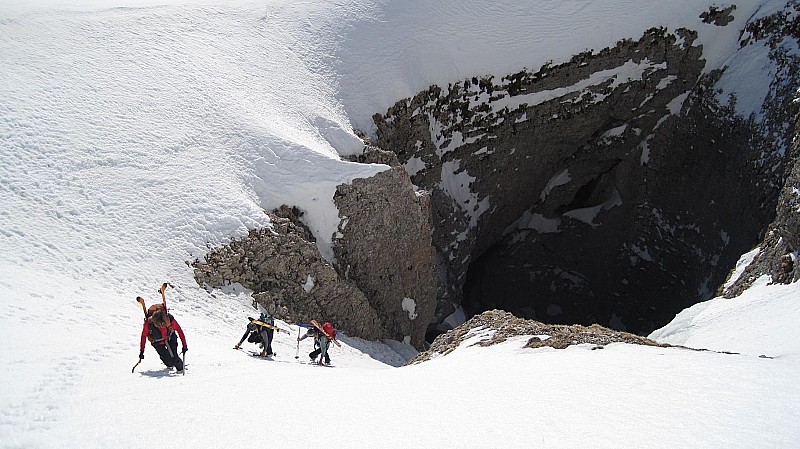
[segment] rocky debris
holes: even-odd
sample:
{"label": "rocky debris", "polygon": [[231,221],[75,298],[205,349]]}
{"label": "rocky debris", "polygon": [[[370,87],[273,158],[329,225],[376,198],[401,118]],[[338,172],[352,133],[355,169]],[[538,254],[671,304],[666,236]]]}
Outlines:
{"label": "rocky debris", "polygon": [[436,302],[436,281],[434,277],[434,251],[431,243],[430,202],[427,192],[414,190],[407,173],[397,163],[394,153],[368,147],[363,158],[366,163],[394,159],[392,168],[367,179],[355,179],[352,183],[338,186],[334,198],[341,221],[333,246],[339,272],[348,280],[358,285],[383,321],[386,330],[385,337],[409,343],[421,350],[424,345],[426,328],[432,319]]}
{"label": "rocky debris", "polygon": [[586,344],[596,345],[593,349],[600,349],[605,345],[613,343],[623,343],[667,347],[672,345],[659,343],[637,335],[613,330],[597,325],[586,327],[579,325],[549,325],[539,322],[520,318],[500,310],[490,310],[474,316],[462,325],[437,337],[427,351],[420,353],[413,359],[409,361],[407,365],[419,363],[438,355],[447,355],[477,333],[484,333],[488,336],[473,344],[481,346],[489,346],[501,343],[512,337],[530,336],[524,348],[552,347],[556,349],[563,349],[571,345]]}
{"label": "rocky debris", "polygon": [[299,210],[285,206],[269,215],[272,225],[268,228],[250,231],[247,237],[234,240],[224,246],[213,250],[192,264],[197,282],[208,288],[216,288],[236,283],[254,291],[253,298],[277,317],[289,322],[300,321],[308,322],[312,319],[329,321],[349,335],[374,340],[385,336],[382,321],[363,294],[355,284],[340,277],[332,265],[321,256],[308,229],[299,220]]}

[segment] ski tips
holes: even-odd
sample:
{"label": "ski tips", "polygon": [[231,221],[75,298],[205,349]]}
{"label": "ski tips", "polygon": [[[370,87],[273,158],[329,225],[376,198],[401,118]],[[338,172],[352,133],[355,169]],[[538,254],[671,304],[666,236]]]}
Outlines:
{"label": "ski tips", "polygon": [[175,286],[168,282],[163,282],[165,283],[161,284],[161,288],[158,289],[158,293],[162,294],[163,295],[166,290],[167,292],[167,287],[171,288],[175,288]]}
{"label": "ski tips", "polygon": [[160,294],[164,294],[164,291],[165,293],[167,287],[173,288],[174,290],[174,285],[168,282],[164,282],[161,286],[158,291]]}

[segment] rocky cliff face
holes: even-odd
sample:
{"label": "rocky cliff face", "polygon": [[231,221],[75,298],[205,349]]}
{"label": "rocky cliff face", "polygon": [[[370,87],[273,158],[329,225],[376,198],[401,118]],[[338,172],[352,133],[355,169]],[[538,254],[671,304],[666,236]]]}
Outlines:
{"label": "rocky cliff face", "polygon": [[254,299],[274,315],[290,322],[315,319],[329,321],[349,335],[373,340],[387,338],[404,341],[422,350],[427,328],[432,319],[436,302],[436,283],[433,278],[434,252],[431,244],[430,205],[427,192],[414,190],[407,173],[399,166],[393,153],[369,147],[358,159],[362,162],[381,162],[395,166],[368,179],[358,179],[338,187],[334,200],[340,211],[340,224],[332,246],[336,259],[332,264],[320,255],[311,232],[303,226],[299,210],[286,207],[269,214],[272,224],[271,228],[251,231],[248,236],[211,251],[203,259],[194,261],[195,277],[199,284],[216,288],[236,282],[252,290]]}
{"label": "rocky cliff face", "polygon": [[[644,334],[664,324],[683,308],[714,295],[738,257],[760,241],[775,218],[780,194],[779,215],[798,210],[796,188],[783,187],[793,166],[789,149],[796,134],[798,66],[797,56],[782,49],[782,38],[797,39],[796,4],[766,20],[750,24],[742,36],[742,47],[774,42],[770,56],[778,69],[762,120],[735,115],[735,99],[722,103],[714,86],[725,72],[702,73],[705,63],[693,31],[652,29],[637,40],[621,41],[616,47],[574,56],[569,63],[504,76],[468,79],[445,87],[434,86],[376,116],[378,146],[394,151],[416,185],[431,192],[433,235],[444,287],[439,293],[434,326],[461,305],[468,316],[496,307],[549,323],[597,323]],[[703,20],[723,27],[729,23],[735,8],[709,10]]]}
{"label": "rocky cliff face", "polygon": [[426,331],[435,311],[436,301],[436,283],[434,277],[434,250],[431,244],[430,201],[427,192],[415,191],[408,175],[398,163],[394,154],[369,147],[360,160],[364,162],[380,162],[393,167],[368,179],[355,179],[353,183],[339,186],[334,197],[340,216],[339,232],[334,242],[334,252],[340,272],[347,279],[358,285],[380,317],[387,323],[385,337],[409,343],[418,348],[423,348]]}
{"label": "rocky cliff face", "polygon": [[[737,115],[737,98],[720,98],[719,82],[725,78],[725,69],[708,72],[694,30],[651,29],[639,38],[620,41],[615,47],[578,54],[568,62],[502,76],[465,79],[445,87],[434,86],[376,116],[378,147],[369,146],[354,161],[387,164],[391,169],[338,187],[334,197],[341,221],[333,241],[334,261],[323,260],[296,211],[285,207],[272,215],[273,226],[213,251],[195,265],[197,282],[214,287],[235,281],[255,291],[254,297],[284,320],[326,319],[353,336],[405,340],[418,348],[449,328],[454,320],[445,320],[459,308],[469,317],[497,307],[522,317],[555,324],[598,324],[642,334],[666,324],[680,309],[715,295],[739,256],[760,244],[759,255],[726,293],[734,296],[761,275],[770,274],[777,283],[798,279],[796,259],[800,221],[800,139],[798,132],[800,57],[795,50],[800,36],[800,3],[794,1],[772,16],[750,23],[741,33],[741,50],[767,48],[776,72],[759,117]],[[733,5],[704,12],[703,22],[728,27],[737,9]]]}
{"label": "rocky cliff face", "polygon": [[778,199],[775,218],[767,227],[764,238],[757,247],[758,253],[739,278],[724,292],[727,298],[738,295],[760,277],[767,274],[773,282],[788,283],[797,281],[800,276],[797,259],[800,248],[800,111],[800,88],[797,81],[800,77],[800,57],[794,52],[787,52],[781,44],[787,38],[800,40],[800,5],[795,2],[794,6],[773,16],[752,23],[748,26],[744,44],[748,45],[755,41],[767,41],[771,49],[771,58],[779,62],[781,70],[776,73],[773,94],[767,99],[769,115],[769,129],[774,131],[787,149],[783,173],[785,177]]}
{"label": "rocky cliff face", "polygon": [[233,241],[227,245],[209,252],[203,259],[194,261],[195,277],[200,285],[216,288],[236,283],[252,290],[254,299],[274,315],[290,322],[297,320],[307,322],[313,319],[330,321],[348,334],[369,339],[381,338],[384,333],[382,320],[356,285],[340,277],[332,265],[321,256],[310,233],[299,220],[299,211],[285,207],[269,215],[272,223],[271,228],[250,231],[247,237]]}

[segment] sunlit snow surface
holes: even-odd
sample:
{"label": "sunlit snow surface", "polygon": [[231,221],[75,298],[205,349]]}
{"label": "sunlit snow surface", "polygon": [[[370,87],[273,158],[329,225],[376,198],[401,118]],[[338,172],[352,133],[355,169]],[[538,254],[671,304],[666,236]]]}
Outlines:
{"label": "sunlit snow surface", "polygon": [[[773,10],[779,2],[737,2],[736,21],[726,28],[700,23],[699,14],[712,2],[570,1],[371,1],[145,1],[27,2],[0,0],[0,340],[0,448],[95,448],[167,445],[204,448],[252,446],[254,437],[276,446],[321,445],[332,447],[800,447],[797,322],[797,288],[760,285],[736,300],[714,300],[683,312],[659,334],[666,341],[740,354],[611,345],[605,349],[525,350],[523,338],[490,348],[466,347],[422,365],[395,369],[412,351],[400,342],[372,343],[342,336],[343,348],[332,348],[334,369],[305,365],[310,340],[296,344],[297,328],[281,323],[292,334],[276,336],[277,359],[268,362],[233,349],[253,312],[247,292],[207,292],[196,285],[187,264],[212,247],[270,223],[262,211],[286,203],[302,208],[325,256],[339,217],[331,197],[336,185],[383,170],[385,166],[352,164],[339,159],[360,149],[352,127],[373,133],[370,116],[429,86],[486,74],[503,74],[565,61],[577,52],[605,47],[624,37],[638,38],[650,26],[697,28],[710,70],[728,62],[743,20]],[[135,372],[142,312],[134,296],[156,301],[156,287],[168,279],[177,287],[167,292],[170,308],[186,331],[189,344],[185,377],[166,372],[151,347]],[[739,58],[736,64],[756,90],[755,64]]]}

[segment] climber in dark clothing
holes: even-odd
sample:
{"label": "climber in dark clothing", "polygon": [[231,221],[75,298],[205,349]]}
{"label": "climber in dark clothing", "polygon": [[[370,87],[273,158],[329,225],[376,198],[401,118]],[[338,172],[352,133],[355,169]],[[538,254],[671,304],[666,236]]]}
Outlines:
{"label": "climber in dark clothing", "polygon": [[259,323],[262,323],[270,326],[274,326],[274,318],[268,314],[262,313],[258,320],[248,316],[249,321],[245,332],[240,340],[234,347],[234,349],[239,349],[246,338],[251,343],[261,344],[263,349],[259,356],[266,357],[274,355],[271,345],[274,333],[274,329]]}

